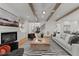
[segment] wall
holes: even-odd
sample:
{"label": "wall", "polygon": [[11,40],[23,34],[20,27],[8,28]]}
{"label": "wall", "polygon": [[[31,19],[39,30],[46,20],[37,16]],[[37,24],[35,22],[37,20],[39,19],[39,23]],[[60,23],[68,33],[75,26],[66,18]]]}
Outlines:
{"label": "wall", "polygon": [[[69,15],[63,18],[59,21],[57,23],[61,24],[60,25],[60,26],[66,24],[64,23],[69,23],[70,27],[70,31],[75,32],[75,31],[79,31],[79,10],[76,11]],[[61,27],[61,32],[63,28],[64,27]]]}
{"label": "wall", "polygon": [[36,23],[32,22],[34,23],[30,22],[28,28],[29,26],[29,33],[35,32],[36,30],[37,25],[38,26],[40,27],[45,23],[43,22]]}
{"label": "wall", "polygon": [[25,21],[22,28],[18,33],[20,34],[18,34],[19,40],[19,48],[27,48],[27,45],[25,44],[27,40],[27,35],[29,32],[29,22],[27,21]]}
{"label": "wall", "polygon": [[49,20],[45,25],[44,33],[46,33],[48,31],[52,34],[55,30],[56,26],[56,22],[51,20]]}
{"label": "wall", "polygon": [[27,36],[27,35],[29,32],[29,22],[27,21],[25,21],[23,25],[22,31],[21,29],[20,32],[21,34],[19,35],[23,36]]}

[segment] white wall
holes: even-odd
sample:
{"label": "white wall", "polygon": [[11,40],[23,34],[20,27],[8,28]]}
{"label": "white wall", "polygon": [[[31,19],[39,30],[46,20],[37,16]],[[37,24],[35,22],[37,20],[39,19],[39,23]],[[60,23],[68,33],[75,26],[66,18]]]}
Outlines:
{"label": "white wall", "polygon": [[29,22],[25,21],[24,21],[22,25],[22,29],[21,32],[23,32],[27,34],[29,29],[28,30],[29,26]]}
{"label": "white wall", "polygon": [[[70,29],[72,32],[75,31],[79,31],[79,10],[76,11],[69,15],[63,18],[59,21],[57,23],[61,24],[62,26],[65,22],[69,22],[70,26],[71,26]],[[62,27],[61,26],[61,28],[62,28]],[[62,30],[61,29],[61,31],[62,31]]]}
{"label": "white wall", "polygon": [[36,23],[32,22],[34,23],[30,22],[28,28],[29,26],[29,33],[32,33],[36,31],[36,27],[39,26],[39,27],[43,24],[41,23]]}
{"label": "white wall", "polygon": [[27,37],[27,35],[29,32],[29,22],[27,21],[25,21],[23,25],[23,26],[22,30],[20,30],[20,34],[21,36],[20,35],[21,38],[25,36]]}
{"label": "white wall", "polygon": [[52,33],[55,31],[56,26],[56,22],[51,20],[50,20],[46,23],[44,32],[45,34],[48,30],[51,34]]}

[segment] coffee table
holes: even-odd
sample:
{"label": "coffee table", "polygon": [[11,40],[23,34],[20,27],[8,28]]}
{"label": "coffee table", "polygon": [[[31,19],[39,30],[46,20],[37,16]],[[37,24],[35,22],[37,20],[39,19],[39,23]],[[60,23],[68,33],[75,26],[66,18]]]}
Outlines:
{"label": "coffee table", "polygon": [[32,50],[48,50],[50,46],[49,39],[47,38],[35,38],[31,43],[30,45]]}

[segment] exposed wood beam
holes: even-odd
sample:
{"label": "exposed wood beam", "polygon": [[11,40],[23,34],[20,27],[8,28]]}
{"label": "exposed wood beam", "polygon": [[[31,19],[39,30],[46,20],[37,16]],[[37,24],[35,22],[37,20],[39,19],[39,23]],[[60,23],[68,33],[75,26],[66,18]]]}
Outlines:
{"label": "exposed wood beam", "polygon": [[31,3],[29,3],[29,5],[34,15],[36,16],[35,10],[33,4]]}
{"label": "exposed wood beam", "polygon": [[79,9],[79,7],[76,7],[76,8],[67,13],[61,17],[56,20],[56,22],[65,17],[71,14]]}
{"label": "exposed wood beam", "polygon": [[19,27],[19,24],[17,23],[8,23],[0,22],[0,26],[8,26],[15,27]]}
{"label": "exposed wood beam", "polygon": [[0,16],[0,19],[6,21],[11,22],[13,21],[7,20],[9,19],[1,18]]}
{"label": "exposed wood beam", "polygon": [[52,16],[54,12],[51,12],[51,13],[48,17],[46,21],[48,21]]}
{"label": "exposed wood beam", "polygon": [[[62,3],[56,3],[56,4],[55,6],[52,10],[56,11],[59,7],[61,4]],[[46,21],[48,21],[52,16],[55,12],[51,12],[51,13],[48,17]]]}
{"label": "exposed wood beam", "polygon": [[17,21],[13,21],[0,17],[0,19],[6,21],[15,23],[19,23]]}
{"label": "exposed wood beam", "polygon": [[[34,17],[38,19],[37,15],[36,14],[35,9],[32,3],[29,3],[29,5],[33,13],[33,15],[36,16]],[[38,21],[37,19],[36,23]]]}

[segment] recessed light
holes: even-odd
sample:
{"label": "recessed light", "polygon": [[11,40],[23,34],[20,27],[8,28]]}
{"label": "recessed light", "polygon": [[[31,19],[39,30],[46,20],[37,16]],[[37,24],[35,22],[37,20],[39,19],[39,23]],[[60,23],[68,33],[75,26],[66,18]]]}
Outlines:
{"label": "recessed light", "polygon": [[46,14],[46,12],[44,11],[41,13]]}

